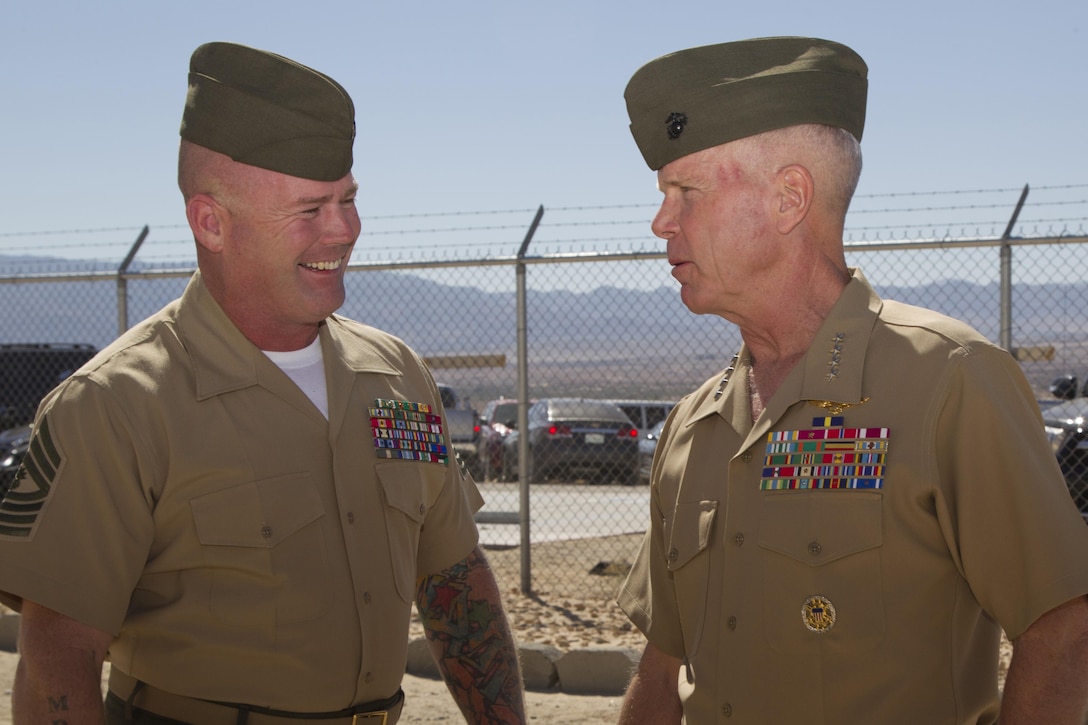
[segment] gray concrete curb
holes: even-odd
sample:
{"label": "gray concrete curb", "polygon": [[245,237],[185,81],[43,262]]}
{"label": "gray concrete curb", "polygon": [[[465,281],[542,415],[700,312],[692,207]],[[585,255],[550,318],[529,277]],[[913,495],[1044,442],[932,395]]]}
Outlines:
{"label": "gray concrete curb", "polygon": [[[639,660],[640,652],[626,648],[598,646],[564,652],[553,647],[529,643],[519,646],[519,656],[526,689],[536,691],[561,691],[568,694],[623,695]],[[438,669],[431,655],[425,638],[418,638],[409,642],[406,672],[414,676],[440,679]]]}
{"label": "gray concrete curb", "polygon": [[569,651],[556,662],[560,688],[565,693],[570,694],[623,695],[640,658],[640,653],[628,649],[604,646],[592,646],[587,648]]}

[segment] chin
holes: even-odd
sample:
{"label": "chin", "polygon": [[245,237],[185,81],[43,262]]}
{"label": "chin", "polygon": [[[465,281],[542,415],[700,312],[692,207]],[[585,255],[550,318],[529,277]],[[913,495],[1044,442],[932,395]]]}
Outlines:
{"label": "chin", "polygon": [[706,314],[709,310],[703,305],[699,301],[693,292],[689,291],[688,287],[682,287],[680,294],[681,300],[686,307],[694,314]]}

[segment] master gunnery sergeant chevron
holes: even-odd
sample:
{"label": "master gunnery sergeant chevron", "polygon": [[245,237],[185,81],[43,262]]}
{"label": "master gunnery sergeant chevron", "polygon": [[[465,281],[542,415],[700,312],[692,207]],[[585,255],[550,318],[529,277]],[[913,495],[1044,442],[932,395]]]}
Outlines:
{"label": "master gunnery sergeant chevron", "polygon": [[[493,575],[480,551],[473,515],[482,503],[475,485],[451,457],[439,392],[421,359],[397,338],[334,314],[345,300],[344,273],[360,228],[352,166],[355,107],[337,81],[286,58],[235,44],[209,43],[194,51],[181,130],[178,178],[200,266],[180,298],[128,332],[63,383],[39,407],[29,455],[16,485],[0,505],[0,588],[5,602],[21,609],[20,657],[12,699],[15,723],[132,723],[390,725],[401,715],[410,608],[415,601],[452,697],[470,723],[524,723],[521,680],[514,646]],[[112,663],[104,704],[99,681],[106,656]]]}
{"label": "master gunnery sergeant chevron", "polygon": [[[625,91],[633,135],[665,198],[651,228],[664,241],[683,302],[694,314],[716,314],[739,326],[744,341],[735,361],[678,404],[665,427],[653,463],[649,530],[617,601],[649,640],[620,714],[622,723],[719,723],[781,725],[992,725],[1084,725],[1088,694],[1088,530],[1072,503],[1046,438],[1035,398],[1014,358],[964,324],[930,311],[882,299],[844,257],[843,221],[860,172],[868,67],[854,51],[838,43],[808,38],[765,38],[684,50],[652,61],[635,73]],[[996,687],[1001,629],[1015,644],[1003,698]]]}

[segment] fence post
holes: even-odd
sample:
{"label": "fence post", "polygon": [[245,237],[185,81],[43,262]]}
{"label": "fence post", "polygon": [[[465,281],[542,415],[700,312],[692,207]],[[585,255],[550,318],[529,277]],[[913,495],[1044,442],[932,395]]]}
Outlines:
{"label": "fence post", "polygon": [[1029,187],[1026,183],[1000,242],[1000,321],[999,344],[1005,349],[1014,354],[1012,332],[1012,246],[1010,242],[1013,229],[1029,192]]}
{"label": "fence post", "polygon": [[531,594],[531,543],[527,432],[528,428],[527,416],[529,396],[527,342],[526,267],[524,261],[528,247],[544,213],[544,206],[540,205],[517,254],[516,273],[516,297],[518,377],[518,419],[519,511],[521,562],[521,593]]}
{"label": "fence post", "polygon": [[128,327],[127,282],[126,274],[130,265],[149,232],[149,226],[145,225],[119,267],[117,271],[118,337],[126,331]]}

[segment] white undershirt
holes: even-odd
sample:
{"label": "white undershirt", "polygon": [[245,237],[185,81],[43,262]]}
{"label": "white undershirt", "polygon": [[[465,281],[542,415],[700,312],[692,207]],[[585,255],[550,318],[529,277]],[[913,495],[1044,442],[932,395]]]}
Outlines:
{"label": "white undershirt", "polygon": [[328,418],[328,408],[327,391],[320,338],[316,338],[308,347],[299,350],[282,352],[270,351],[262,351],[266,356],[294,381],[326,418]]}

